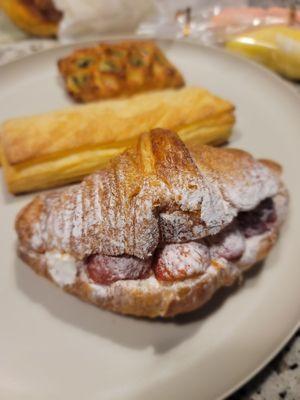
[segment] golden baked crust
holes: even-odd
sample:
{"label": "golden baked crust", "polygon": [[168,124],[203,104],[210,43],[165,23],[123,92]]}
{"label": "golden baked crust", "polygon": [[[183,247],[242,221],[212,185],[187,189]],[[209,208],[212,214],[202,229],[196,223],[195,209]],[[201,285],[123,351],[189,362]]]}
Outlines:
{"label": "golden baked crust", "polygon": [[29,205],[20,212],[16,220],[20,256],[38,273],[52,279],[48,269],[47,253],[68,254],[80,263],[93,254],[102,254],[110,256],[133,256],[145,260],[160,246],[167,242],[165,216],[172,221],[172,242],[179,243],[199,240],[218,233],[228,226],[239,212],[252,210],[266,198],[272,198],[279,212],[276,223],[266,232],[257,236],[245,256],[225,267],[212,262],[204,274],[177,282],[161,282],[153,276],[143,279],[115,282],[110,285],[95,285],[84,275],[84,269],[76,275],[76,282],[64,285],[64,289],[90,302],[114,311],[141,316],[171,316],[197,308],[209,299],[218,288],[231,285],[242,276],[242,272],[266,256],[276,241],[281,224],[285,218],[287,203],[287,192],[281,180],[278,166],[270,161],[259,162],[241,150],[214,148],[207,146],[194,146],[192,152],[171,132],[158,129],[147,134],[143,134],[136,145],[111,162],[109,167],[86,178],[81,184],[67,189],[37,196]]}
{"label": "golden baked crust", "polygon": [[50,0],[1,0],[0,7],[10,18],[16,25],[27,33],[37,36],[48,37],[55,36],[57,33],[59,23],[62,17],[62,13],[56,9],[52,1]]}
{"label": "golden baked crust", "polygon": [[63,78],[68,92],[77,102],[86,102],[117,97],[124,97],[129,96],[135,93],[157,89],[172,88],[177,88],[183,86],[184,82],[183,78],[179,72],[170,62],[156,45],[150,41],[126,41],[119,43],[101,43],[96,46],[73,51],[70,55],[59,60],[58,67]]}
{"label": "golden baked crust", "polygon": [[1,137],[1,157],[7,182],[11,192],[16,193],[51,187],[79,180],[86,175],[104,166],[109,159],[121,153],[128,147],[136,142],[138,135],[156,127],[160,127],[177,131],[182,140],[189,143],[204,143],[217,144],[224,143],[230,135],[234,120],[234,106],[229,102],[213,95],[204,89],[193,87],[188,87],[176,90],[166,90],[136,95],[126,100],[113,100],[68,108],[63,110],[35,116],[12,119],[7,121],[0,127]]}

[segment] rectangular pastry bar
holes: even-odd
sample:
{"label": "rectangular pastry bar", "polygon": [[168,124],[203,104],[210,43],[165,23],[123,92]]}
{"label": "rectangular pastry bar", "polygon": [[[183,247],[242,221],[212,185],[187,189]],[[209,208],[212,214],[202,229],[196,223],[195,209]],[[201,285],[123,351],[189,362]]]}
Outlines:
{"label": "rectangular pastry bar", "polygon": [[227,141],[234,123],[234,107],[231,103],[213,95],[204,89],[193,87],[187,87],[177,90],[166,90],[136,95],[127,100],[113,100],[71,107],[61,110],[33,116],[12,119],[7,121],[0,127],[1,143],[1,158],[7,184],[12,194],[43,189],[81,180],[84,176],[104,166],[108,160],[122,152],[136,141],[140,133],[159,127],[176,131],[184,142],[206,144],[220,144]]}
{"label": "rectangular pastry bar", "polygon": [[177,88],[184,85],[183,77],[164,55],[160,49],[151,41],[127,41],[125,42],[112,44],[104,43],[98,44],[97,46],[76,50],[66,57],[59,60],[58,67],[63,78],[68,92],[77,102],[86,102],[117,97],[125,97],[136,93],[141,92],[166,88]]}

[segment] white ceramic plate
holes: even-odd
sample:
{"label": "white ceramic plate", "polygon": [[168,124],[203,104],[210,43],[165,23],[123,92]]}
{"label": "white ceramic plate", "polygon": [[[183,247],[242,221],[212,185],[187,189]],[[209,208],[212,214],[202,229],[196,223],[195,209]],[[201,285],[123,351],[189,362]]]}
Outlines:
{"label": "white ceramic plate", "polygon": [[[221,398],[236,388],[261,368],[287,340],[296,329],[300,313],[299,283],[300,279],[299,257],[300,217],[299,160],[300,138],[300,102],[296,93],[274,75],[251,63],[221,51],[186,43],[165,42],[159,42],[167,54],[183,73],[189,84],[201,85],[234,102],[237,107],[237,123],[231,145],[247,149],[257,156],[273,158],[284,165],[285,176],[291,195],[290,215],[279,242],[262,268],[250,272],[242,288],[219,292],[208,305],[198,312],[169,322],[141,320],[115,315],[79,301],[36,275],[19,260],[15,253],[14,219],[17,212],[32,196],[13,197],[6,192],[5,185],[1,182],[0,197],[1,266],[0,273],[0,397],[7,400],[14,399],[46,400],[67,399],[77,400],[136,399],[199,399],[204,400]],[[70,103],[61,85],[56,67],[56,60],[71,50],[71,46],[41,53],[0,68],[0,121],[16,116],[37,113],[61,107]]]}

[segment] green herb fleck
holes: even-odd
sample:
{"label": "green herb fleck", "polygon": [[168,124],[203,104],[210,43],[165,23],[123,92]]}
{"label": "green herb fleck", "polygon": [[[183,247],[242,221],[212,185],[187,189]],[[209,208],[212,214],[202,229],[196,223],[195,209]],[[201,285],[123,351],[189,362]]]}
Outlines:
{"label": "green herb fleck", "polygon": [[111,52],[112,55],[116,57],[120,57],[120,58],[125,56],[125,54],[126,54],[124,50],[122,50],[112,49]]}
{"label": "green herb fleck", "polygon": [[132,65],[136,67],[144,66],[142,65],[144,64],[142,59],[138,57],[134,56],[133,55],[130,59],[131,66]]}
{"label": "green herb fleck", "polygon": [[85,75],[80,75],[78,76],[72,76],[72,80],[76,86],[82,86],[86,83],[87,79],[87,76]]}
{"label": "green herb fleck", "polygon": [[120,72],[120,68],[115,64],[111,61],[109,60],[105,60],[101,62],[99,66],[99,70],[102,72]]}
{"label": "green herb fleck", "polygon": [[92,63],[92,59],[90,58],[82,58],[78,60],[77,63],[76,63],[78,67],[83,68],[87,68]]}

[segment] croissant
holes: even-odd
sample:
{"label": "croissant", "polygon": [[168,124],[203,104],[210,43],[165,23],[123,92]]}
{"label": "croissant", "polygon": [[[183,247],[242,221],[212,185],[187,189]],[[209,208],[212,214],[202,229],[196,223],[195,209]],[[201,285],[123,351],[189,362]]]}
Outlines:
{"label": "croissant", "polygon": [[232,104],[215,96],[203,89],[195,87],[189,87],[178,90],[165,90],[137,95],[125,100],[113,100],[73,107],[40,115],[7,120],[0,128],[0,157],[9,189],[13,194],[47,188],[81,180],[85,176],[104,166],[109,159],[121,153],[136,141],[140,133],[158,127],[176,130],[184,141],[193,142],[219,144],[225,142],[230,135],[234,120],[234,108]]}
{"label": "croissant", "polygon": [[158,129],[141,135],[136,145],[117,157],[104,169],[85,178],[81,184],[61,190],[39,195],[18,214],[16,221],[16,228],[19,240],[18,251],[21,258],[39,274],[47,277],[65,290],[101,307],[120,313],[151,317],[168,317],[193,310],[204,304],[221,286],[229,286],[241,278],[244,271],[266,256],[276,241],[280,227],[286,216],[288,201],[287,191],[280,177],[281,167],[272,161],[258,161],[244,151],[203,145],[187,148],[174,132]]}

